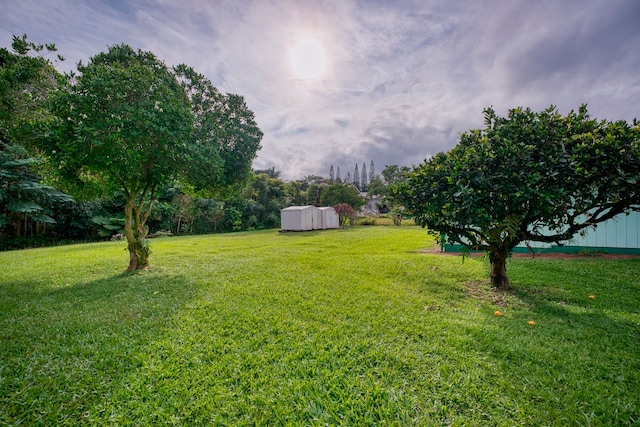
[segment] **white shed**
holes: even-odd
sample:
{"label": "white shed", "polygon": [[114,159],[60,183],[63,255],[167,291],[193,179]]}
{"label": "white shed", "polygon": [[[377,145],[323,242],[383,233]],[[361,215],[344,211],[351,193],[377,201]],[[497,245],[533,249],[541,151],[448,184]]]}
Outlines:
{"label": "white shed", "polygon": [[319,213],[319,228],[326,229],[339,228],[339,216],[333,207],[318,207]]}
{"label": "white shed", "polygon": [[317,229],[319,225],[319,210],[314,206],[290,206],[292,207],[285,208],[281,210],[281,231],[307,231]]}

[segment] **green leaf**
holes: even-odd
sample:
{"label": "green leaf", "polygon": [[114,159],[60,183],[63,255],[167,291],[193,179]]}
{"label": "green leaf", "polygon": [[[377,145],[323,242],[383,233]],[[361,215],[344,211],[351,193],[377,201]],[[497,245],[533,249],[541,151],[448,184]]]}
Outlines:
{"label": "green leaf", "polygon": [[31,213],[42,211],[44,209],[40,205],[32,202],[16,200],[12,200],[11,202],[7,204],[7,209],[12,212]]}

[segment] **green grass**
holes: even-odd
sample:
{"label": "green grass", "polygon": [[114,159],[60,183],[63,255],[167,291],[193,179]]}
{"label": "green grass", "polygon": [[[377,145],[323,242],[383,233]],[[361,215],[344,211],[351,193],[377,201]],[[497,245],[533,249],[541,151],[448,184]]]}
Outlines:
{"label": "green grass", "polygon": [[211,236],[166,238],[152,241],[152,270],[128,276],[121,275],[129,259],[121,241],[0,253],[0,425],[286,425],[405,426],[418,425],[555,426],[638,425],[640,421],[640,260],[612,261],[593,258],[568,260],[512,259],[507,267],[516,293],[497,294],[486,285],[487,261],[425,253],[435,242],[419,227],[364,227],[303,233],[252,232]]}

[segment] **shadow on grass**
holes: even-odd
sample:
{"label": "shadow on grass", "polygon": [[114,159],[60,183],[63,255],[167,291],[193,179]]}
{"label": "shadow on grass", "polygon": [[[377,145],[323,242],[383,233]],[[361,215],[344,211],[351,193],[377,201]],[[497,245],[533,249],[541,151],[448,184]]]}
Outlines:
{"label": "shadow on grass", "polygon": [[29,281],[12,283],[10,288],[0,285],[4,309],[0,315],[2,349],[0,355],[2,378],[0,384],[0,423],[15,423],[52,425],[81,423],[81,416],[126,389],[128,379],[136,376],[143,365],[152,343],[159,341],[174,327],[173,320],[176,314],[198,291],[186,277],[163,274],[160,270],[126,275],[122,274],[92,281],[84,281],[34,293],[19,291],[31,285]]}
{"label": "shadow on grass", "polygon": [[532,303],[551,303],[555,308],[570,307],[580,307],[586,310],[636,314],[640,314],[640,277],[637,273],[640,269],[640,260],[523,260],[513,265],[513,277],[519,276],[516,286],[518,296]]}
{"label": "shadow on grass", "polygon": [[536,403],[556,402],[557,411],[537,414],[534,419],[547,421],[550,425],[632,425],[640,419],[640,407],[635,396],[640,386],[640,362],[636,356],[640,345],[639,298],[640,285],[634,274],[637,264],[633,262],[606,264],[601,268],[591,263],[545,262],[529,262],[510,270],[511,277],[519,277],[514,293],[509,296],[509,305],[495,308],[504,312],[504,317],[496,317],[488,313],[484,327],[472,332],[474,340],[482,351],[491,358],[498,368],[495,380],[499,387],[524,397],[523,402],[532,402],[531,406],[522,408],[531,415],[538,411]]}

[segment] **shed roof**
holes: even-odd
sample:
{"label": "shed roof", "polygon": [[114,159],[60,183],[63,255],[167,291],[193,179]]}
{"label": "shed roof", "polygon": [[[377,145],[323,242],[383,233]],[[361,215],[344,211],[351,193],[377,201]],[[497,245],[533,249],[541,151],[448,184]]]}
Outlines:
{"label": "shed roof", "polygon": [[297,211],[309,209],[316,209],[316,207],[314,206],[308,205],[306,206],[292,206],[282,209],[282,211]]}

